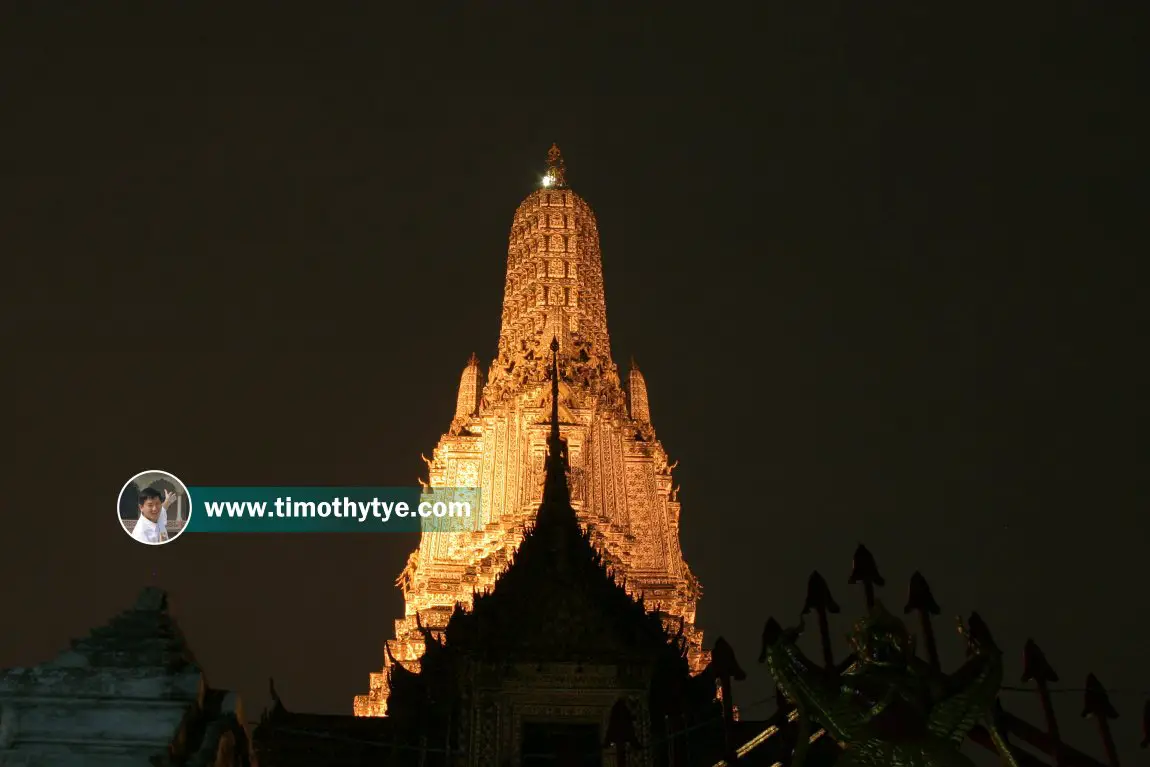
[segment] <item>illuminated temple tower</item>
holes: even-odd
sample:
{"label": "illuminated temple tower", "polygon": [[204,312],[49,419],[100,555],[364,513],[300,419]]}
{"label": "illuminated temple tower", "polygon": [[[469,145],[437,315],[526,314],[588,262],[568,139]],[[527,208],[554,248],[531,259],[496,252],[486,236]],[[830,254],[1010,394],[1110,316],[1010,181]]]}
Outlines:
{"label": "illuminated temple tower", "polygon": [[399,578],[406,605],[404,617],[396,621],[396,637],[387,642],[383,671],[371,674],[370,693],[355,698],[356,716],[383,716],[387,710],[390,667],[397,662],[415,672],[426,645],[421,625],[438,637],[457,602],[469,609],[473,594],[490,588],[509,562],[539,508],[542,495],[552,397],[549,377],[552,339],[559,341],[561,432],[569,447],[571,503],[618,581],[650,610],[659,612],[672,632],[681,628],[689,646],[688,659],[695,672],[707,663],[700,631],[693,626],[701,588],[683,558],[679,540],[679,504],[667,455],[653,430],[644,377],[632,362],[626,393],[610,353],[598,232],[595,217],[588,204],[568,187],[560,150],[552,145],[543,185],[520,203],[512,222],[498,354],[485,377],[474,354],[462,374],[454,419],[428,462],[430,487],[479,488],[481,504],[477,532],[424,535]]}

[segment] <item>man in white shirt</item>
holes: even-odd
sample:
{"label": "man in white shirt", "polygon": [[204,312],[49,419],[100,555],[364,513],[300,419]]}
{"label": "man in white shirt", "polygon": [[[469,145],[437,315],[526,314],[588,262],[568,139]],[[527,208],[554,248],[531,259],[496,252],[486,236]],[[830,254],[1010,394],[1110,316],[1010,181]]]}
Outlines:
{"label": "man in white shirt", "polygon": [[139,517],[132,532],[132,537],[142,542],[150,544],[159,544],[168,541],[167,524],[167,510],[177,499],[177,494],[164,490],[164,495],[162,501],[159,491],[153,488],[147,488],[139,492],[138,506],[139,510]]}

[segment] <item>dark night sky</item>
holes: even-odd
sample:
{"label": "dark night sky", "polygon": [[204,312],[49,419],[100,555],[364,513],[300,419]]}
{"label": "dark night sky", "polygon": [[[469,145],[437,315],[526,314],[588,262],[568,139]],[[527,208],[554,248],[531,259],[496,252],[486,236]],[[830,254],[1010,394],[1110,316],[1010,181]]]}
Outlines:
{"label": "dark night sky", "polygon": [[[113,522],[117,491],[138,470],[164,467],[191,484],[412,484],[451,416],[459,373],[472,350],[489,362],[497,343],[508,230],[515,206],[536,185],[551,141],[563,147],[572,185],[599,215],[612,343],[618,363],[634,354],[646,373],[655,423],[684,487],[683,549],[707,590],[698,616],[709,637],[727,636],[752,675],[737,692],[745,704],[771,694],[765,669],[754,663],[763,619],[796,620],[809,571],[820,568],[852,619],[862,600],[845,582],[855,544],[867,543],[888,580],[886,599],[901,610],[908,575],[921,568],[948,616],[978,609],[1010,655],[1013,685],[1027,636],[1041,644],[1069,687],[1092,671],[1114,689],[1148,690],[1146,398],[1139,213],[1142,158],[1137,20],[1117,6],[1010,13],[828,9],[705,10],[698,4],[509,6],[404,17],[391,8],[278,16],[192,14],[188,3],[116,16],[91,4],[56,4],[33,13],[7,6],[0,21],[0,258],[5,272],[0,320],[8,394],[1,432],[14,453],[5,462],[0,667],[41,662],[130,603],[142,585],[163,585],[213,685],[240,689],[254,718],[265,703],[268,675],[293,709],[346,712],[376,667],[402,601],[392,583],[415,540],[401,535],[191,536],[157,550],[136,545]],[[1098,752],[1073,693],[1060,698],[1074,740]],[[1133,744],[1142,698],[1121,695],[1118,740]],[[949,617],[941,627],[947,660],[960,659]]]}

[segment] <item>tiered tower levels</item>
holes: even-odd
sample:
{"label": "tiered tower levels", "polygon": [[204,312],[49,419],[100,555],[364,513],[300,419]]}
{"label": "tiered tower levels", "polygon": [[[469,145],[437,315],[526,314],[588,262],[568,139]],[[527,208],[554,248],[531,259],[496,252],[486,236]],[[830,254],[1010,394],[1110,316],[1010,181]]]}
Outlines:
{"label": "tiered tower levels", "polygon": [[479,488],[480,507],[477,531],[466,533],[425,533],[398,580],[405,597],[405,616],[396,621],[396,637],[388,641],[384,669],[371,675],[370,693],[355,697],[356,716],[385,715],[390,667],[395,661],[415,672],[425,647],[421,625],[439,635],[457,602],[469,609],[474,594],[491,588],[514,554],[539,507],[542,495],[552,395],[549,380],[551,340],[559,340],[559,426],[569,449],[571,505],[617,579],[675,632],[682,626],[692,668],[700,671],[706,662],[701,633],[693,626],[701,588],[683,558],[679,541],[680,506],[669,460],[652,427],[644,378],[632,365],[629,402],[610,352],[597,224],[588,204],[567,187],[562,158],[553,146],[543,187],[529,195],[516,210],[509,239],[507,275],[498,355],[484,376],[474,355],[462,373],[455,417],[429,460],[427,485],[434,488]]}

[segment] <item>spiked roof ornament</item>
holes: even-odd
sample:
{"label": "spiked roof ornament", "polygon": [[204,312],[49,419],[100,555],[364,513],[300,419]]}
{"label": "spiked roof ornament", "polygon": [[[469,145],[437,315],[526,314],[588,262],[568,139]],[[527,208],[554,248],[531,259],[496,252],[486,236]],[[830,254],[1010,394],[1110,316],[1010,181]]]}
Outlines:
{"label": "spiked roof ornament", "polygon": [[829,587],[825,580],[818,571],[814,571],[809,578],[808,583],[807,594],[802,613],[807,614],[814,610],[824,610],[829,613],[836,614],[841,610],[830,593]]}
{"label": "spiked roof ornament", "polygon": [[763,664],[766,660],[767,652],[768,647],[776,643],[784,632],[781,626],[774,617],[768,617],[763,629],[761,637],[761,651],[758,662]]}
{"label": "spiked roof ornament", "polygon": [[907,602],[903,613],[909,613],[917,610],[927,614],[936,615],[940,614],[940,608],[933,597],[930,587],[921,572],[915,571],[911,577]]}
{"label": "spiked roof ornament", "polygon": [[728,677],[738,681],[746,680],[746,675],[737,660],[733,647],[722,637],[718,637],[712,650],[712,669],[718,678]]}
{"label": "spiked roof ornament", "polygon": [[1082,718],[1114,719],[1118,717],[1118,713],[1110,702],[1108,694],[1105,688],[1093,674],[1088,674],[1085,686],[1084,703],[1082,714]]}
{"label": "spiked roof ornament", "polygon": [[864,545],[860,544],[855,551],[852,566],[852,570],[848,581],[849,585],[859,582],[873,584],[881,587],[885,585],[885,581],[879,573],[874,557]]}
{"label": "spiked roof ornament", "polygon": [[1049,682],[1060,682],[1059,677],[1047,660],[1044,654],[1037,644],[1032,639],[1028,639],[1024,648],[1024,667],[1021,681],[1025,683],[1033,680],[1044,683]]}

